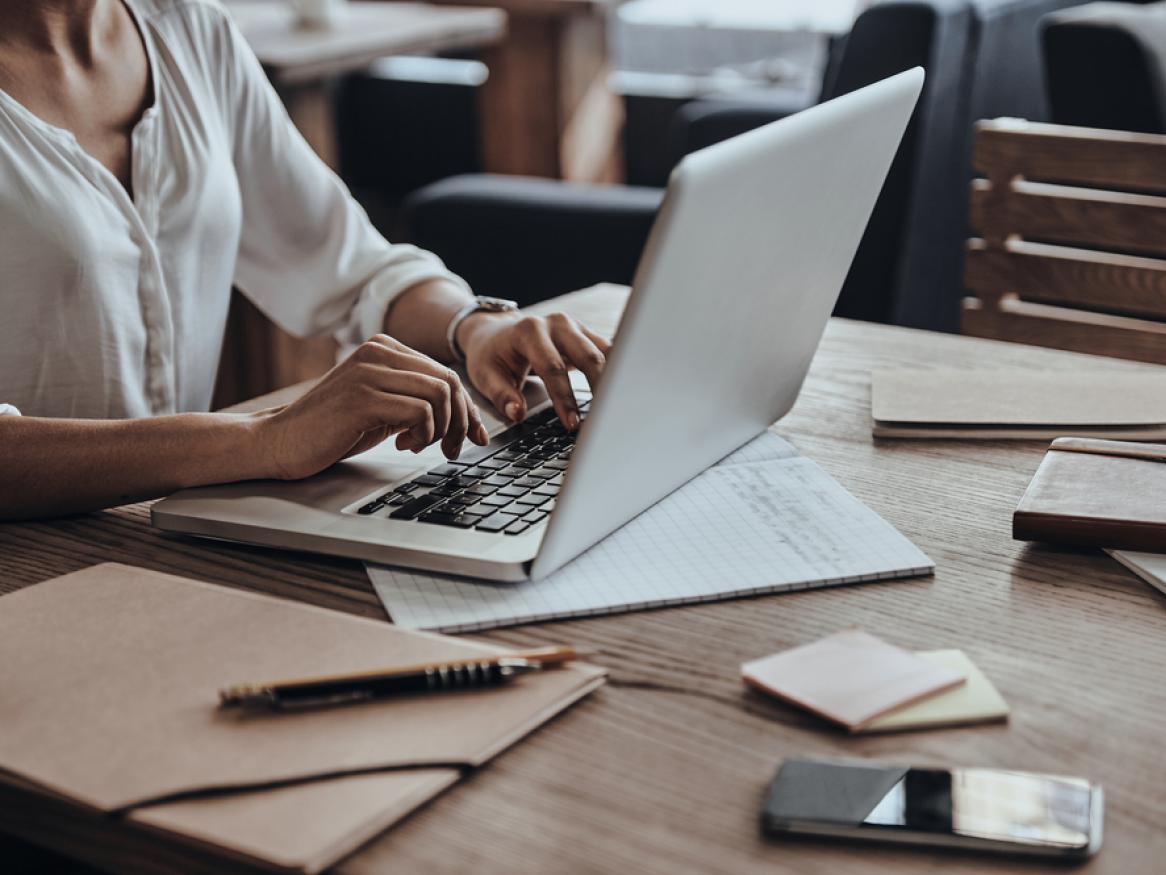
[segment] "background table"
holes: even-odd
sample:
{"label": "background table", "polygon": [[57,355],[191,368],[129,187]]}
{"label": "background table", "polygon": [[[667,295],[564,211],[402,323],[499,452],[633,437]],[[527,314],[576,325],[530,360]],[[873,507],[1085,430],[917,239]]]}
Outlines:
{"label": "background table", "polygon": [[[293,121],[315,151],[333,168],[337,163],[336,125],[333,86],[338,76],[361,69],[382,56],[483,47],[500,39],[506,31],[506,14],[495,7],[438,6],[419,3],[375,2],[349,3],[335,28],[298,28],[289,4],[280,0],[236,0],[227,6],[287,107]],[[216,404],[232,402],[322,374],[335,363],[337,345],[331,338],[299,339],[283,331],[238,292],[233,298],[216,393]]]}
{"label": "background table", "polygon": [[[941,764],[983,765],[1085,775],[1106,785],[1106,844],[1097,858],[1073,873],[1160,873],[1166,846],[1162,726],[1166,720],[1166,600],[1102,553],[1027,546],[1010,538],[1010,514],[1043,455],[1041,444],[1013,442],[872,442],[869,429],[869,371],[877,365],[967,366],[1046,370],[1113,369],[1162,372],[1161,368],[887,326],[832,320],[796,408],[775,429],[928,552],[938,565],[935,576],[501,630],[481,636],[493,641],[526,644],[562,641],[599,648],[612,682],[343,863],[340,872],[533,873],[559,872],[710,873],[979,873],[1066,870],[1038,863],[824,842],[777,843],[760,838],[756,822],[762,791],[782,756],[839,755]],[[798,711],[745,691],[737,675],[740,662],[815,638],[854,624],[910,649],[963,648],[995,683],[1014,709],[1010,724],[852,738]],[[101,561],[120,561],[381,618],[385,614],[358,564],[168,537],[149,528],[147,504],[51,522],[0,525],[0,590],[9,591]],[[624,292],[606,287],[564,298],[560,305],[603,329],[612,328]],[[120,860],[94,841],[94,856],[119,873],[167,871],[147,852]],[[18,852],[0,847],[0,871]]]}
{"label": "background table", "polygon": [[623,175],[618,156],[623,117],[622,104],[608,86],[606,15],[616,0],[434,0],[440,3],[480,4],[501,7],[508,15],[507,38],[488,46],[481,55],[490,73],[480,92],[483,164],[488,172],[552,177],[584,182],[615,182]]}

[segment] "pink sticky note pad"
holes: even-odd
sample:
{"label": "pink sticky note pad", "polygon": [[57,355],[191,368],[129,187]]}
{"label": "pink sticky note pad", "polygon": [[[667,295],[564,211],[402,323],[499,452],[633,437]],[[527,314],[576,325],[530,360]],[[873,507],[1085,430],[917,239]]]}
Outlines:
{"label": "pink sticky note pad", "polygon": [[845,630],[814,642],[742,665],[742,676],[746,684],[855,731],[891,710],[964,683],[965,677],[958,672],[935,664],[859,630]]}

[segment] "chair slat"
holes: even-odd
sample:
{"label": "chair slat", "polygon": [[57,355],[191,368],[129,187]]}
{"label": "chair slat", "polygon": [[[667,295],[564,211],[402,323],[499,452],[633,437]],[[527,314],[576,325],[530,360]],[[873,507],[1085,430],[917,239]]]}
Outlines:
{"label": "chair slat", "polygon": [[972,189],[970,221],[973,230],[980,233],[990,232],[1001,238],[1013,234],[1029,239],[1083,246],[1104,247],[1166,257],[1166,197],[1103,191],[1042,183],[1017,181],[1004,185],[995,185],[987,180],[975,180]]}
{"label": "chair slat", "polygon": [[965,284],[988,300],[999,297],[1000,293],[1012,293],[1025,300],[1166,319],[1166,260],[1130,256],[1020,241],[1008,243],[1003,249],[969,245],[965,266]]}
{"label": "chair slat", "polygon": [[1150,321],[1057,307],[1008,298],[990,306],[975,297],[964,300],[960,331],[967,335],[1166,365],[1166,325]]}
{"label": "chair slat", "polygon": [[1166,162],[1163,158],[1166,136],[1160,135],[1078,128],[1005,119],[978,122],[973,161],[975,169],[995,181],[1020,176],[1032,180],[1091,185],[1143,192],[1166,193]]}

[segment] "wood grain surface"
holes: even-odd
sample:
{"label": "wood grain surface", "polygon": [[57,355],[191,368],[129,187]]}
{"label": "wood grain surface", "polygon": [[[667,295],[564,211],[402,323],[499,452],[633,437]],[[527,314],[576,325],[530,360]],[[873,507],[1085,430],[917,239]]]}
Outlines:
{"label": "wood grain surface", "polygon": [[[612,682],[341,864],[343,873],[803,873],[1064,871],[1051,864],[827,842],[765,840],[757,828],[760,797],[779,760],[786,756],[841,755],[905,762],[1018,768],[1086,776],[1105,785],[1107,804],[1105,847],[1076,873],[1161,873],[1166,852],[1166,789],[1162,729],[1166,716],[1166,600],[1101,552],[1077,552],[1022,545],[1009,537],[1011,512],[1043,455],[1042,443],[871,440],[868,377],[873,366],[982,367],[1080,372],[1110,369],[1163,372],[1157,367],[982,340],[838,320],[830,324],[797,407],[774,428],[927,551],[937,564],[936,576],[500,630],[480,637],[522,645],[562,642],[597,648]],[[1013,706],[1009,724],[855,738],[742,687],[739,663],[854,625],[910,649],[963,648]],[[0,590],[9,591],[101,561],[121,561],[370,616],[384,616],[360,565],[165,536],[148,528],[147,505],[137,505],[54,522],[0,525]],[[624,297],[621,288],[603,287],[561,299],[562,306],[609,330]],[[172,857],[130,852],[103,864],[116,872],[183,871]],[[0,848],[0,871],[12,860],[34,872],[62,870],[16,843]]]}
{"label": "wood grain surface", "polygon": [[1149,193],[1166,193],[1166,167],[1160,158],[1166,139],[1164,135],[1085,128],[1032,122],[1016,119],[996,119],[977,122],[972,166],[990,179],[1001,180],[1018,175],[1030,180],[1066,182],[1094,187]]}

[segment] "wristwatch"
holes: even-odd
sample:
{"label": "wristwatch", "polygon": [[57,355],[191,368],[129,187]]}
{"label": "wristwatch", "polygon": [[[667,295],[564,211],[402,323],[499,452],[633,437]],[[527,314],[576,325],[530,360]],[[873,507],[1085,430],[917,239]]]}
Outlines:
{"label": "wristwatch", "polygon": [[517,302],[500,298],[484,296],[477,296],[458,311],[450,321],[447,330],[447,342],[454,361],[458,363],[465,363],[465,354],[457,340],[456,333],[462,322],[471,315],[478,312],[517,312],[519,308]]}

